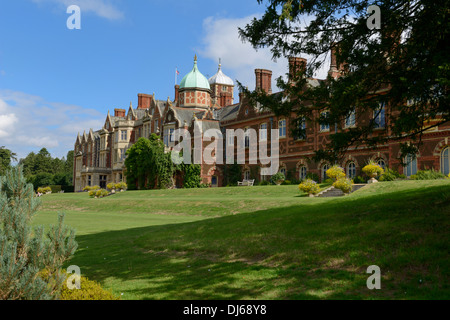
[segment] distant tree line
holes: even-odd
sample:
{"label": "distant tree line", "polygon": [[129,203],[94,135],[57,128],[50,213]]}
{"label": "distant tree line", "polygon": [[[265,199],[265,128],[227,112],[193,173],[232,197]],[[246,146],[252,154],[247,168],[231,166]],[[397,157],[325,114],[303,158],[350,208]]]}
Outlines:
{"label": "distant tree line", "polygon": [[[17,163],[23,168],[23,173],[28,183],[32,183],[35,190],[40,187],[56,185],[61,186],[61,189],[70,192],[73,184],[73,162],[74,154],[73,150],[68,152],[66,157],[59,158],[55,157],[54,159],[46,148],[42,148],[38,153],[32,152],[28,154],[25,158],[21,158]],[[7,169],[13,166],[13,161],[17,161],[17,155],[10,150],[0,146],[0,175],[4,175]]]}

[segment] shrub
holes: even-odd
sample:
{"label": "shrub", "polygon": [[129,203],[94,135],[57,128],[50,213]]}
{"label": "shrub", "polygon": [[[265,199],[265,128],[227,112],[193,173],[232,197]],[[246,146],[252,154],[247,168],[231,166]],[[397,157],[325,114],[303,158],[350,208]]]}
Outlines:
{"label": "shrub", "polygon": [[309,179],[307,179],[299,185],[299,190],[309,194],[316,194],[320,192],[320,188],[318,184],[313,180]]}
{"label": "shrub", "polygon": [[[106,290],[97,282],[90,280],[86,277],[82,276],[80,277],[80,281],[81,289],[74,289],[70,290],[67,286],[67,280],[71,275],[66,273],[66,269],[61,272],[65,275],[65,279],[61,288],[60,300],[120,300],[120,297],[116,297],[111,291]],[[44,270],[40,272],[40,276],[44,279],[48,279],[48,271]]]}
{"label": "shrub", "polygon": [[266,180],[262,180],[264,181],[260,181],[259,184],[261,186],[270,185],[270,182]]}
{"label": "shrub", "polygon": [[285,180],[285,177],[283,173],[279,172],[275,174],[271,177],[271,182],[274,184],[278,184]]}
{"label": "shrub", "polygon": [[353,187],[353,183],[351,179],[343,177],[341,177],[333,183],[333,186],[336,188],[341,190],[342,192],[347,193],[351,192]]}
{"label": "shrub", "polygon": [[370,160],[368,164],[362,169],[363,172],[370,177],[381,176],[384,172],[383,168],[372,160]]}
{"label": "shrub", "polygon": [[39,193],[45,194],[53,191],[52,190],[50,187],[39,187],[37,190],[38,194]]}
{"label": "shrub", "polygon": [[[429,170],[419,170],[416,175],[415,180],[427,180],[444,179],[446,176],[440,172],[433,169]],[[412,175],[411,178],[412,180]]]}
{"label": "shrub", "polygon": [[341,178],[345,177],[345,172],[343,168],[337,165],[334,165],[326,171],[327,176],[333,180],[334,181],[339,180],[337,179]]}
{"label": "shrub", "polygon": [[114,183],[111,183],[107,184],[107,189],[111,191],[114,190],[115,190],[115,184]]}
{"label": "shrub", "polygon": [[280,184],[283,185],[291,185],[291,181],[289,180],[285,180]]}
{"label": "shrub", "polygon": [[89,196],[92,198],[97,197],[95,198],[100,198],[105,197],[109,195],[109,192],[107,190],[103,189],[98,189],[100,190],[90,190],[89,192]]}
{"label": "shrub", "polygon": [[62,190],[62,186],[60,185],[50,185],[49,188],[51,189],[52,193],[58,193]]}
{"label": "shrub", "polygon": [[[0,300],[43,300],[58,299],[64,278],[61,272],[62,266],[74,253],[77,247],[74,230],[67,227],[64,223],[64,214],[58,214],[58,224],[48,227],[36,226],[33,220],[42,201],[35,197],[33,185],[27,183],[22,171],[22,165],[8,169],[4,176],[0,176]],[[48,269],[48,276],[45,281],[39,274],[42,269]]]}
{"label": "shrub", "polygon": [[385,171],[380,178],[379,181],[393,181],[397,179],[406,179],[406,177],[404,174],[400,174],[395,170],[387,168],[386,167]]}
{"label": "shrub", "polygon": [[82,189],[82,191],[95,191],[101,188],[97,185],[95,186],[87,186]]}
{"label": "shrub", "polygon": [[123,182],[122,182],[115,184],[115,189],[120,191],[128,189],[127,188],[127,184]]}
{"label": "shrub", "polygon": [[324,183],[331,184],[334,182],[331,178],[329,178],[325,180]]}

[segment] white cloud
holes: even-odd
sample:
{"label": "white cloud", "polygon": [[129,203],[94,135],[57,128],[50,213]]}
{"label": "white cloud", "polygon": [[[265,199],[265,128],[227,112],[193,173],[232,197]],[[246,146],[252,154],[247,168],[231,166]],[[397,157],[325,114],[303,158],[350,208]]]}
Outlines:
{"label": "white cloud", "polygon": [[[255,14],[242,18],[233,19],[209,17],[203,21],[203,30],[205,35],[203,39],[204,47],[199,51],[202,55],[215,61],[221,58],[223,71],[233,79],[236,79],[251,90],[255,88],[255,79],[254,68],[268,69],[272,71],[272,90],[276,93],[276,79],[281,76],[285,79],[288,72],[288,62],[286,58],[281,58],[276,61],[272,61],[272,54],[269,48],[263,48],[256,50],[247,42],[244,43],[239,37],[238,28],[242,28],[249,24],[254,17],[261,17],[261,14]],[[314,75],[321,79],[325,78],[330,64],[325,63],[324,67]],[[303,58],[310,59],[308,55],[301,55]]]}
{"label": "white cloud", "polygon": [[100,17],[112,20],[123,19],[124,15],[112,2],[111,0],[32,0],[33,2],[38,3],[53,3],[66,8],[72,5],[76,5],[80,7],[82,13],[85,12],[91,12],[95,14]]}
{"label": "white cloud", "polygon": [[12,113],[10,114],[0,114],[0,138],[5,138],[11,135],[12,130],[13,132],[14,125],[17,121],[17,117],[13,114]]}
{"label": "white cloud", "polygon": [[44,147],[48,149],[54,157],[61,157],[66,155],[68,151],[73,149],[76,137],[78,133],[91,128],[95,130],[101,128],[105,119],[105,115],[93,109],[85,108],[78,106],[61,103],[49,102],[40,97],[31,95],[21,92],[6,90],[0,90],[0,145],[4,146],[18,154],[18,158],[22,158],[32,151],[36,152]]}

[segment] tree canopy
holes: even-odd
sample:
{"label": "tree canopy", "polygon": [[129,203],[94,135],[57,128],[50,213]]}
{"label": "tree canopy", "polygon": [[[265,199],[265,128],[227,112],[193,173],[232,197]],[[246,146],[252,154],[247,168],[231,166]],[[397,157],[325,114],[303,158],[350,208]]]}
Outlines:
{"label": "tree canopy", "polygon": [[137,182],[139,188],[166,188],[173,185],[172,179],[174,171],[173,165],[171,160],[170,153],[164,153],[164,145],[160,137],[153,133],[149,138],[139,138],[137,142],[126,151],[127,157],[125,160],[126,172],[128,184],[132,189]]}
{"label": "tree canopy", "polygon": [[46,148],[42,148],[38,153],[30,152],[26,157],[19,160],[19,165],[22,166],[24,175],[34,186],[36,188],[43,186],[55,185],[70,186],[72,185],[73,177],[73,163],[74,155],[73,150],[67,153],[67,158],[62,157],[61,159],[56,157],[54,159]]}
{"label": "tree canopy", "polygon": [[[270,48],[274,59],[295,56],[309,56],[307,67],[294,73],[290,82],[279,78],[276,82],[286,95],[269,95],[262,92],[251,92],[239,84],[251,101],[258,102],[278,115],[289,116],[291,112],[297,112],[298,118],[327,124],[333,128],[329,144],[316,152],[316,159],[338,160],[351,147],[362,145],[374,146],[389,141],[400,141],[402,154],[415,153],[420,145],[424,131],[449,121],[449,83],[450,65],[449,61],[450,29],[448,16],[450,1],[416,1],[400,0],[392,1],[346,0],[342,1],[296,0],[257,0],[261,4],[266,3],[267,7],[263,16],[252,20],[248,25],[239,30],[242,41],[248,41],[256,49],[266,47]],[[336,65],[341,77],[329,77],[314,87],[308,85],[307,77],[312,77],[329,59],[332,49],[336,54]],[[340,126],[354,111],[357,118],[365,114],[373,114],[373,119],[364,124],[359,121],[357,127],[342,131]],[[373,134],[377,125],[376,120],[382,105],[386,106],[386,134],[378,135]],[[367,9],[374,4],[380,9],[381,28],[369,28],[367,23],[372,14]],[[414,143],[405,143],[405,138]]]}
{"label": "tree canopy", "polygon": [[0,175],[4,174],[9,167],[10,167],[13,160],[15,161],[17,160],[16,156],[18,156],[10,150],[5,148],[3,145],[1,148],[0,146]]}

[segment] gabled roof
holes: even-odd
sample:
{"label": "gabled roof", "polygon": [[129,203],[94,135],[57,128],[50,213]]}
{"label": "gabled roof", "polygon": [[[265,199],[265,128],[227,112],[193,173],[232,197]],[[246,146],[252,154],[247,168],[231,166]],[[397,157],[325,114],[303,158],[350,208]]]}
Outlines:
{"label": "gabled roof", "polygon": [[80,133],[78,133],[77,138],[75,144],[81,144],[81,140]]}
{"label": "gabled roof", "polygon": [[[127,118],[130,120],[135,120],[136,118],[136,114],[133,108],[132,103],[133,102],[130,102],[130,106],[128,111]],[[130,117],[131,115],[131,119],[129,119]]]}

